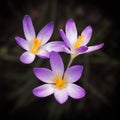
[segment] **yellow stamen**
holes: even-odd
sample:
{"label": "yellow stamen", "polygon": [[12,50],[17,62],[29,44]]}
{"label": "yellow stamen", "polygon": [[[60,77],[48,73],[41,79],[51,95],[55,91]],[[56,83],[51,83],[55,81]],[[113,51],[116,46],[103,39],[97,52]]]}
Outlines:
{"label": "yellow stamen", "polygon": [[64,88],[66,84],[65,79],[64,81],[61,77],[57,76],[55,79],[55,85],[59,88]]}
{"label": "yellow stamen", "polygon": [[80,35],[77,40],[74,46],[74,49],[76,49],[80,47],[84,41],[84,36],[82,35]]}
{"label": "yellow stamen", "polygon": [[34,37],[33,44],[31,51],[34,55],[35,54],[37,53],[39,48],[42,43],[42,40],[37,40],[39,39],[35,38]]}

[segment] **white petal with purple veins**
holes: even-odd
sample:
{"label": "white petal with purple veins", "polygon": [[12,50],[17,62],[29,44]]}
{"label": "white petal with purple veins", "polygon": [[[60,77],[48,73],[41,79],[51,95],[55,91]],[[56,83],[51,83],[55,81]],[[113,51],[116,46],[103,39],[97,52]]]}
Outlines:
{"label": "white petal with purple veins", "polygon": [[67,89],[57,89],[57,87],[54,91],[54,95],[56,100],[61,104],[65,103],[66,102],[68,98],[68,94],[66,90]]}
{"label": "white petal with purple veins", "polygon": [[50,52],[52,51],[57,52],[64,52],[64,48],[65,46],[64,42],[60,41],[56,41],[54,42],[50,42],[48,43],[43,46],[45,50],[46,50]]}
{"label": "white petal with purple veins", "polygon": [[80,54],[91,52],[101,49],[103,47],[104,43],[102,43],[100,44],[88,47],[88,50]]}
{"label": "white petal with purple veins", "polygon": [[85,90],[81,87],[77,85],[73,84],[68,84],[67,89],[68,95],[73,98],[75,99],[79,99],[84,97],[85,95]]}
{"label": "white petal with purple veins", "polygon": [[38,79],[46,83],[54,83],[54,80],[53,82],[54,78],[54,72],[46,68],[34,68],[34,73]]}
{"label": "white petal with purple veins", "polygon": [[92,34],[92,27],[91,26],[87,26],[82,32],[81,35],[82,35],[84,39],[82,45],[88,45],[86,44],[90,41]]}
{"label": "white petal with purple veins", "polygon": [[64,75],[67,81],[71,83],[75,82],[80,79],[81,75],[82,77],[83,66],[79,65],[74,65],[76,66],[73,66],[69,68],[66,70]]}
{"label": "white petal with purple veins", "polygon": [[38,32],[37,38],[38,40],[42,40],[42,45],[46,43],[50,38],[52,35],[54,27],[54,23],[52,22],[49,23],[43,27],[39,33]]}
{"label": "white petal with purple veins", "polygon": [[71,44],[70,43],[63,30],[61,28],[60,33],[60,34],[65,43],[67,47],[71,47]]}
{"label": "white petal with purple veins", "polygon": [[61,76],[63,76],[64,70],[64,66],[61,56],[56,52],[51,52],[50,55],[50,62],[52,70],[58,75]]}
{"label": "white petal with purple veins", "polygon": [[33,62],[35,58],[35,55],[29,52],[24,52],[20,57],[20,61],[26,64],[29,64]]}
{"label": "white petal with purple veins", "polygon": [[66,24],[65,30],[66,32],[66,36],[68,39],[72,47],[74,45],[77,39],[77,29],[74,21],[72,20],[74,19],[69,19]]}
{"label": "white petal with purple veins", "polygon": [[33,94],[38,97],[46,97],[52,94],[53,94],[54,90],[53,85],[47,84],[43,84],[45,85],[42,85],[33,89]]}
{"label": "white petal with purple veins", "polygon": [[26,39],[31,42],[35,37],[35,31],[33,26],[32,21],[30,17],[31,16],[25,15],[23,21],[23,28]]}
{"label": "white petal with purple veins", "polygon": [[27,41],[24,39],[20,37],[15,37],[15,39],[18,45],[24,49],[28,51],[29,49],[29,45],[28,41]]}
{"label": "white petal with purple veins", "polygon": [[45,59],[49,58],[49,52],[43,47],[40,49],[39,49],[36,55],[41,58]]}

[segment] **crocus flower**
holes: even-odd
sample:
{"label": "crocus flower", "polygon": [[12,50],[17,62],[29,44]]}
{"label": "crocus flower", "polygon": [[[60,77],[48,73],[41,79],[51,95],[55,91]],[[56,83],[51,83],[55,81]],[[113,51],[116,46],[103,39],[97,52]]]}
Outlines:
{"label": "crocus flower", "polygon": [[29,64],[33,62],[35,58],[36,54],[38,57],[45,58],[49,58],[49,52],[54,51],[59,52],[61,48],[58,46],[61,46],[62,42],[58,41],[60,42],[53,42],[47,43],[51,36],[53,32],[54,26],[53,22],[51,22],[44,26],[41,30],[37,35],[38,36],[36,36],[34,28],[30,16],[26,15],[25,15],[23,19],[23,28],[26,40],[23,38],[19,37],[15,37],[17,44],[22,47],[22,48],[26,50],[20,57],[21,62],[26,63],[24,64]]}
{"label": "crocus flower", "polygon": [[83,68],[83,66],[79,65],[75,65],[66,69],[65,73],[64,70],[64,65],[62,59],[59,54],[55,52],[51,52],[50,55],[50,63],[52,70],[45,68],[34,68],[34,73],[36,77],[40,80],[46,84],[37,87],[33,89],[33,94],[38,97],[46,97],[52,94],[54,94],[55,99],[61,104],[67,101],[68,97],[69,96],[75,99],[79,99],[84,97],[85,95],[85,90],[81,87],[73,83],[79,80],[82,74]]}
{"label": "crocus flower", "polygon": [[98,50],[98,49],[102,48],[103,44],[103,43],[97,45],[91,46],[87,46],[87,45],[91,38],[92,34],[92,28],[91,26],[87,26],[82,32],[81,35],[78,36],[77,29],[74,21],[72,20],[74,19],[69,19],[66,24],[65,29],[65,34],[64,32],[61,28],[60,30],[60,34],[62,38],[63,39],[66,46],[64,49],[65,52],[76,56],[80,54],[86,53]]}

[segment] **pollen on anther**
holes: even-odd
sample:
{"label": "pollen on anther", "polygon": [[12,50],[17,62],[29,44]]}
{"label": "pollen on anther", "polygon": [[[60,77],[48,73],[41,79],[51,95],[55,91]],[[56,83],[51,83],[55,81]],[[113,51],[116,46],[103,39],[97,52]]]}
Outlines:
{"label": "pollen on anther", "polygon": [[74,49],[76,49],[80,47],[84,41],[84,36],[82,35],[80,35],[76,41],[76,43],[74,45]]}
{"label": "pollen on anther", "polygon": [[38,50],[42,43],[42,40],[37,40],[39,39],[35,38],[34,37],[33,44],[31,51],[34,55],[35,54],[39,51]]}
{"label": "pollen on anther", "polygon": [[64,81],[61,77],[57,76],[55,79],[55,84],[58,88],[62,88],[65,87],[65,79]]}

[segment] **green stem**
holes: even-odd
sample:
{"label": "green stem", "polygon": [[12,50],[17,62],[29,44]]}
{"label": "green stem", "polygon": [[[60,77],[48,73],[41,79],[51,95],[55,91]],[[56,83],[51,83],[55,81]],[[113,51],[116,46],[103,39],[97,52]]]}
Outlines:
{"label": "green stem", "polygon": [[68,64],[66,69],[70,66],[72,62],[77,55],[71,54],[70,60]]}

